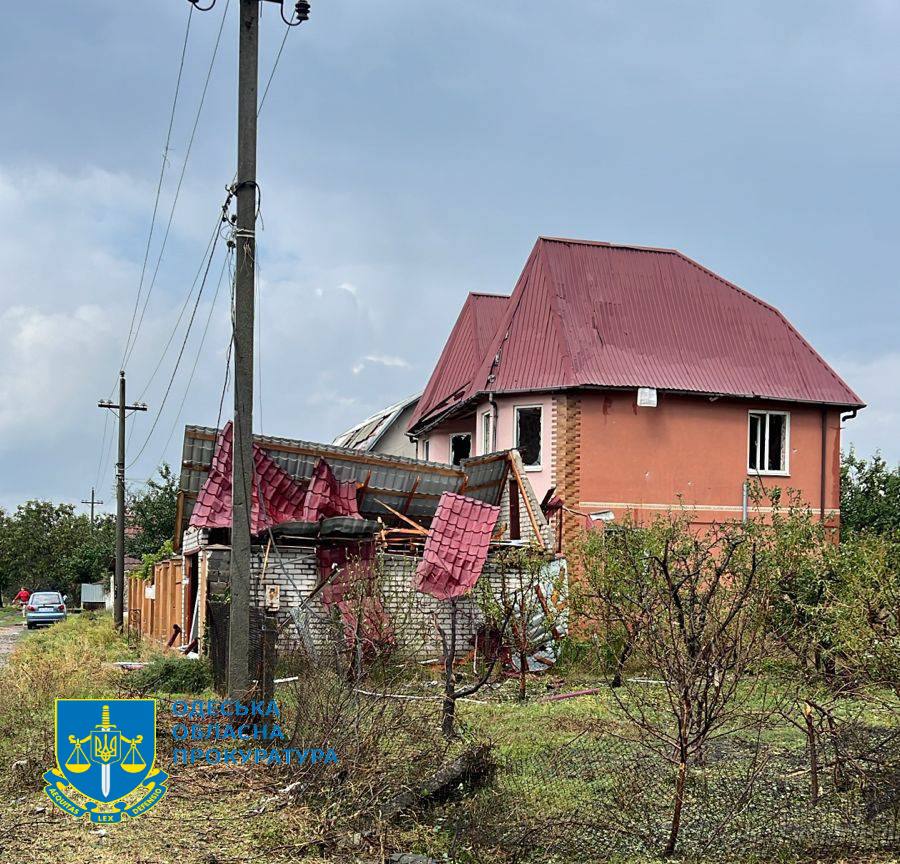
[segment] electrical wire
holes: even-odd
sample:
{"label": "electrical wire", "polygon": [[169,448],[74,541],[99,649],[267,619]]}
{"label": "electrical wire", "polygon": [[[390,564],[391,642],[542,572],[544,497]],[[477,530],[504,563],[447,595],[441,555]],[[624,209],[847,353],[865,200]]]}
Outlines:
{"label": "electrical wire", "polygon": [[261,114],[264,105],[268,94],[286,43],[288,36],[294,28],[289,26],[285,28],[285,32],[266,83],[258,106],[257,117]]}
{"label": "electrical wire", "polygon": [[153,276],[147,290],[135,330],[133,339],[123,359],[122,368],[126,366],[136,346],[141,327],[158,275],[173,222],[176,209],[199,124],[201,116],[219,49],[230,2],[226,0],[212,55],[209,64],[181,170],[170,210],[166,228],[157,258]]}
{"label": "electrical wire", "polygon": [[129,464],[128,468],[132,467],[144,452],[157,426],[171,390],[183,356],[203,293],[215,253],[219,236],[218,232],[206,263],[206,267],[200,287],[196,298],[182,343],[171,375],[161,402],[147,436],[138,453]]}
{"label": "electrical wire", "polygon": [[194,291],[201,278],[212,244],[216,241],[216,235],[220,233],[222,221],[221,214],[216,219],[215,225],[203,254],[200,265],[197,270],[189,290],[180,309],[178,317],[170,331],[169,336],[163,348],[160,356],[147,382],[138,397],[138,402],[142,399],[149,389],[162,365],[191,300]]}
{"label": "electrical wire", "polygon": [[217,300],[224,280],[224,275],[229,264],[231,252],[224,259],[220,272],[215,292],[211,301],[209,313],[206,320],[196,355],[179,408],[162,451],[163,455],[159,461],[163,459],[168,448],[183,412],[194,376],[196,372],[203,350],[215,309]]}
{"label": "electrical wire", "polygon": [[138,288],[120,368],[124,368],[125,359],[129,352],[137,314],[140,303],[158,210],[170,147],[182,79],[194,6],[190,4],[177,77],[175,91],[168,126],[159,178],[155,198]]}
{"label": "electrical wire", "polygon": [[100,450],[100,455],[98,462],[96,477],[94,487],[99,489],[102,472],[102,468],[104,461],[104,454],[106,450],[106,440],[108,431],[110,414],[107,410],[104,414],[104,424]]}
{"label": "electrical wire", "polygon": [[235,316],[234,308],[235,294],[235,273],[231,266],[231,261],[229,258],[229,273],[231,292],[230,304],[231,322],[231,329],[228,347],[226,352],[225,373],[216,422],[216,431],[220,429],[225,396],[228,388],[231,364],[231,359],[234,342]]}

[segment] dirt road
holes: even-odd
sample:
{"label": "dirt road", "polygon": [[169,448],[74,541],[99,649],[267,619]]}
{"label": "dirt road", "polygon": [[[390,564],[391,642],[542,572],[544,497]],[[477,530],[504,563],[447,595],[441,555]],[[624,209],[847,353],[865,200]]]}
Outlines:
{"label": "dirt road", "polygon": [[5,666],[9,655],[12,651],[17,640],[22,634],[24,629],[21,624],[0,626],[0,667]]}

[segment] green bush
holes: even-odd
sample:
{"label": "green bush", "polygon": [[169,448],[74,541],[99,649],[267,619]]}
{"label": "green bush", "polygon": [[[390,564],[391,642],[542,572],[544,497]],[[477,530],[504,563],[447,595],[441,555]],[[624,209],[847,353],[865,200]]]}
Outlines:
{"label": "green bush", "polygon": [[132,689],[145,693],[155,692],[168,693],[191,694],[200,693],[212,687],[212,676],[209,662],[203,658],[194,660],[173,656],[157,656],[146,666],[131,675],[127,682]]}

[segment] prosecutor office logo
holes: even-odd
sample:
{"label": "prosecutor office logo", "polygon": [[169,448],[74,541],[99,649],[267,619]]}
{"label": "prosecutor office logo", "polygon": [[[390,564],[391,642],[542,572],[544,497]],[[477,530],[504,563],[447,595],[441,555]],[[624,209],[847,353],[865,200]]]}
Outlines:
{"label": "prosecutor office logo", "polygon": [[93,823],[119,823],[124,815],[132,817],[145,813],[165,795],[167,774],[154,766],[156,754],[156,705],[153,699],[94,700],[71,699],[56,699],[55,752],[57,766],[44,774],[45,791],[55,805],[77,819],[88,813]]}

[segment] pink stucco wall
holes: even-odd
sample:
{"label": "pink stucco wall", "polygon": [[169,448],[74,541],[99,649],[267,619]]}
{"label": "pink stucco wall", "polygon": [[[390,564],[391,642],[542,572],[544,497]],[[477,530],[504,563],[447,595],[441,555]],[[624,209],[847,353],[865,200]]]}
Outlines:
{"label": "pink stucco wall", "polygon": [[[542,410],[541,445],[541,465],[539,469],[526,467],[527,476],[537,496],[541,500],[552,484],[552,456],[553,400],[550,394],[524,394],[520,396],[505,396],[497,398],[498,413],[496,443],[496,451],[516,447],[514,421],[516,407],[540,406]],[[490,410],[489,402],[480,403],[474,414],[448,421],[421,437],[419,441],[419,458],[424,458],[424,441],[429,440],[429,458],[433,461],[450,462],[450,435],[460,432],[470,432],[473,437],[472,455],[483,455],[481,418],[483,413]]]}

